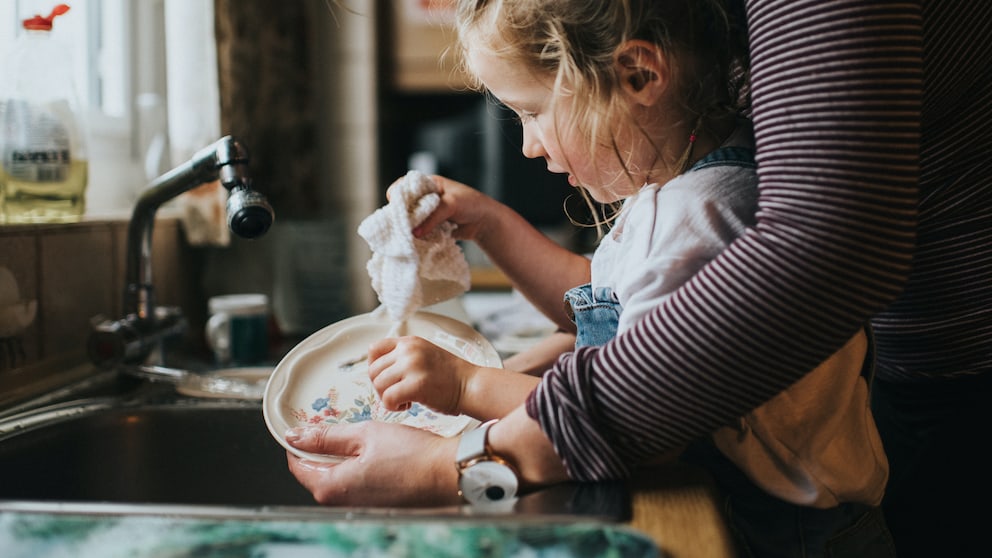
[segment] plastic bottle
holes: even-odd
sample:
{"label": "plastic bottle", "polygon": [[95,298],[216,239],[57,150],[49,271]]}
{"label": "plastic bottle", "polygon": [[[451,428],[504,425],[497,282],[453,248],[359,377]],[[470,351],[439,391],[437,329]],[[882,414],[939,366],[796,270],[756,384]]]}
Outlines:
{"label": "plastic bottle", "polygon": [[65,50],[50,37],[54,18],[67,12],[70,6],[59,4],[48,17],[38,15],[23,21],[24,33],[20,36],[5,63],[0,79],[0,102],[3,106],[0,112],[0,201],[6,223],[69,222],[79,220],[85,211],[85,195],[88,179],[87,139],[72,75],[71,53]]}

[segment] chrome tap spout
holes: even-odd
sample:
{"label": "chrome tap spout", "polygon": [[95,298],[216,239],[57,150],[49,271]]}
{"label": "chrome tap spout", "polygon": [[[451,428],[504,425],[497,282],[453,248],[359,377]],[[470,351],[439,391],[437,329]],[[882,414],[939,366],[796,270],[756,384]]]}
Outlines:
{"label": "chrome tap spout", "polygon": [[103,320],[95,324],[88,343],[89,358],[99,366],[112,367],[124,362],[132,364],[142,362],[163,339],[185,332],[186,324],[179,309],[157,308],[152,279],[151,251],[155,214],[162,204],[199,185],[217,180],[230,192],[227,205],[228,226],[235,234],[247,238],[255,238],[265,234],[274,220],[274,212],[264,196],[253,189],[248,171],[249,156],[245,147],[232,137],[228,136],[199,151],[187,162],[167,172],[150,183],[136,202],[129,225],[127,239],[125,288],[123,303],[124,318],[116,321]]}

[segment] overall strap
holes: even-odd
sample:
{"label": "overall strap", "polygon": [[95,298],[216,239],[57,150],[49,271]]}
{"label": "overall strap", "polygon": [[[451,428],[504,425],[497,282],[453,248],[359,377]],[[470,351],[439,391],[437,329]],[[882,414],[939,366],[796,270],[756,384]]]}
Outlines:
{"label": "overall strap", "polygon": [[689,169],[689,172],[715,166],[735,166],[751,168],[753,169],[757,167],[754,149],[748,147],[732,146],[726,146],[714,150],[698,161]]}

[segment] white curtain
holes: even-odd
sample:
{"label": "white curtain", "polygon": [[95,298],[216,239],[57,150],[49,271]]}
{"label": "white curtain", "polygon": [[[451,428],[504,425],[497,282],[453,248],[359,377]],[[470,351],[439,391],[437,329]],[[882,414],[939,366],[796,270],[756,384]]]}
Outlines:
{"label": "white curtain", "polygon": [[[220,136],[220,115],[217,58],[213,2],[202,0],[164,0],[165,25],[168,122],[169,147],[172,167],[183,163],[199,150],[215,142]],[[208,245],[227,246],[230,241],[230,233],[226,225],[226,191],[216,182],[187,193],[180,197],[181,218],[188,242],[193,245]]]}
{"label": "white curtain", "polygon": [[209,0],[165,0],[165,29],[166,43],[168,127],[171,165],[180,164],[200,149],[220,138],[220,115],[216,45],[214,31],[214,3]]}

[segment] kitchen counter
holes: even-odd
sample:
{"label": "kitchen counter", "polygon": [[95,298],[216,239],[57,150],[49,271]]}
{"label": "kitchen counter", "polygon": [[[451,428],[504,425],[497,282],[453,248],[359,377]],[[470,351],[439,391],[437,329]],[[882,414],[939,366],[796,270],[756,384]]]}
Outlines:
{"label": "kitchen counter", "polygon": [[721,515],[708,474],[697,468],[679,463],[669,463],[638,470],[628,484],[631,495],[631,518],[627,525],[651,538],[660,550],[661,556],[668,558],[734,558],[730,536]]}

